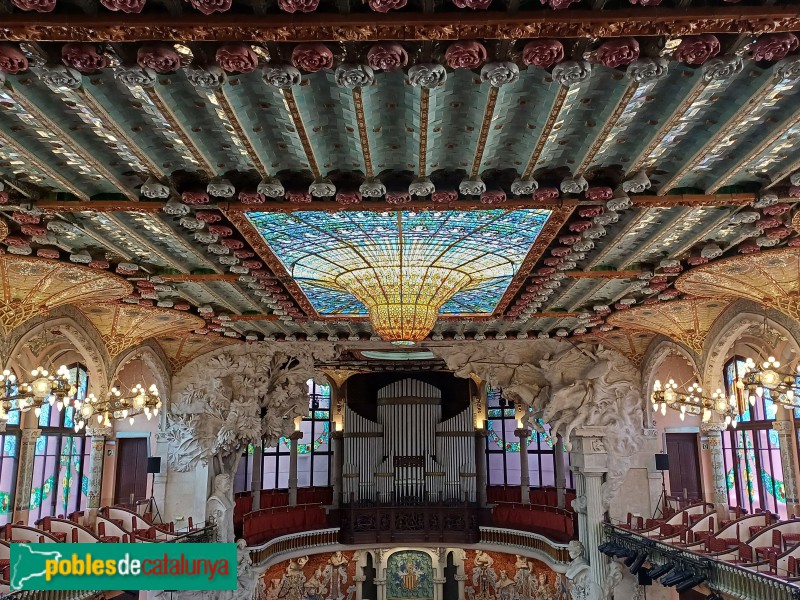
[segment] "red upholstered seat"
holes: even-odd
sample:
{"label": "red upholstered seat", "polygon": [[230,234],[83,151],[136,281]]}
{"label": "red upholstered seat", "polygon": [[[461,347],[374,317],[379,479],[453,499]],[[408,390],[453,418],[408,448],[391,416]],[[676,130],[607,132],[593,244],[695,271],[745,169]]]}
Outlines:
{"label": "red upholstered seat", "polygon": [[734,564],[749,564],[754,562],[754,557],[753,548],[747,544],[743,543],[739,544],[738,558],[728,562],[732,562]]}
{"label": "red upholstered seat", "polygon": [[118,536],[99,536],[100,541],[106,543],[119,543],[120,541],[120,537]]}

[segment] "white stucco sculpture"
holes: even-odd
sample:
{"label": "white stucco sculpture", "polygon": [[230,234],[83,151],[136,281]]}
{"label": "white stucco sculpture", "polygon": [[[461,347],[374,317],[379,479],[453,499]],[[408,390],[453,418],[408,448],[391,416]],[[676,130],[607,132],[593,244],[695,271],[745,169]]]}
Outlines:
{"label": "white stucco sculpture", "polygon": [[589,563],[584,554],[585,550],[583,545],[579,540],[574,540],[569,543],[569,553],[571,560],[566,572],[565,576],[568,582],[569,593],[572,600],[596,600],[592,595],[592,583]]}
{"label": "white stucco sculpture", "polygon": [[233,514],[234,504],[231,496],[232,482],[230,475],[226,473],[222,473],[215,476],[212,494],[208,499],[206,503],[206,515],[207,519],[214,522],[215,526],[214,542],[229,543],[234,541],[233,520]]}

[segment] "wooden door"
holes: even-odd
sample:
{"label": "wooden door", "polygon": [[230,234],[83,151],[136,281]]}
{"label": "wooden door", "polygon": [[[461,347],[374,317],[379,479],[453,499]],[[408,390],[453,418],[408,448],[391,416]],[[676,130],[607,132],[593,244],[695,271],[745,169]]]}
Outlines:
{"label": "wooden door", "polygon": [[147,476],[148,438],[117,438],[117,455],[115,493],[114,500],[117,504],[129,504],[132,493],[134,501],[147,499]]}
{"label": "wooden door", "polygon": [[685,489],[689,498],[701,498],[702,492],[700,474],[697,433],[666,433],[666,446],[670,469],[669,473],[670,495],[682,497]]}

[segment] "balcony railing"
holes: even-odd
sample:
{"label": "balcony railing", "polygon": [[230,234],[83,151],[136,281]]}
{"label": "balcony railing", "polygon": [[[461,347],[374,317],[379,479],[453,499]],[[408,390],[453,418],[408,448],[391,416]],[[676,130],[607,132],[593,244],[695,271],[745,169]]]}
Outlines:
{"label": "balcony railing", "polygon": [[351,504],[340,509],[341,542],[349,544],[392,543],[476,543],[479,538],[479,509],[475,504],[449,505],[442,504],[397,506],[377,505],[359,506]]}
{"label": "balcony railing", "polygon": [[69,591],[59,590],[42,591],[30,590],[19,590],[4,595],[0,595],[0,600],[98,600],[106,598],[103,592],[73,590]]}
{"label": "balcony railing", "polygon": [[290,534],[275,538],[262,545],[250,548],[250,556],[254,565],[261,565],[274,556],[298,550],[313,550],[319,553],[327,547],[333,547],[339,545],[339,528],[334,528]]}
{"label": "balcony railing", "polygon": [[553,563],[560,565],[567,565],[570,561],[568,545],[557,543],[537,533],[491,527],[480,527],[480,544],[484,545],[503,546],[525,549],[541,555]]}
{"label": "balcony railing", "polygon": [[654,565],[659,565],[672,562],[707,578],[703,585],[714,591],[745,600],[800,600],[800,587],[794,584],[766,574],[715,559],[651,539],[634,532],[620,528],[610,524],[605,524],[605,541],[610,541],[637,552],[647,551],[647,561]]}

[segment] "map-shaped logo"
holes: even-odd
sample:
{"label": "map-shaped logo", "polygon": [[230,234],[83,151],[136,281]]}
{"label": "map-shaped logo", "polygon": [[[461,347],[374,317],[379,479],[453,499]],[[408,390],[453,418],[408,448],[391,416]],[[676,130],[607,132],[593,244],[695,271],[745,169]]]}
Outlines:
{"label": "map-shaped logo", "polygon": [[60,552],[54,551],[39,551],[31,549],[29,544],[25,543],[18,543],[13,546],[18,551],[14,553],[15,559],[11,565],[10,586],[12,590],[21,590],[25,582],[32,579],[46,576],[46,561],[51,560],[60,560],[62,556]]}

